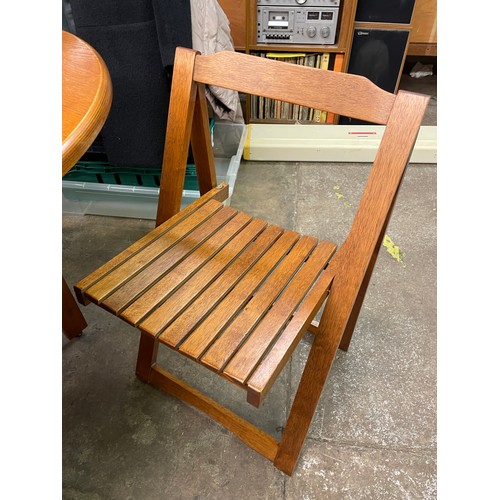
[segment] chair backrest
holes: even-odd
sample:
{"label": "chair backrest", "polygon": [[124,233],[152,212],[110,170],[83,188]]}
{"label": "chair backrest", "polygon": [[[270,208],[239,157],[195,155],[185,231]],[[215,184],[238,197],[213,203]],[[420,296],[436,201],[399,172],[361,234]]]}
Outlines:
{"label": "chair backrest", "polygon": [[[280,100],[384,125],[386,128],[350,232],[334,260],[340,269],[348,261],[356,267],[363,276],[383,236],[401,180],[413,149],[429,96],[402,91],[395,95],[382,90],[365,77],[290,64],[234,52],[224,52],[203,56],[190,49],[178,48],[176,54],[166,137],[161,189],[157,220],[157,225],[175,214],[180,208],[182,188],[190,140],[196,164],[201,193],[206,192],[216,186],[213,155],[211,149],[204,85],[213,85]],[[359,278],[352,281],[358,288]]]}

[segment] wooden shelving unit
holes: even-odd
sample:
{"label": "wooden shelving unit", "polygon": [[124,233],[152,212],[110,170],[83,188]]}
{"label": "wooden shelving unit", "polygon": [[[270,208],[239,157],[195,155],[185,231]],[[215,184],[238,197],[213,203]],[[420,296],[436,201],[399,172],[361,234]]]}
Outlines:
{"label": "wooden shelving unit", "polygon": [[[257,43],[257,0],[218,0],[230,21],[234,45],[236,50],[250,54],[261,55],[269,52],[286,54],[299,53],[307,56],[311,54],[330,54],[330,70],[348,72],[354,33],[354,29],[367,29],[401,31],[408,31],[410,35],[402,59],[403,63],[407,55],[436,55],[437,47],[436,22],[436,0],[416,0],[411,22],[407,24],[360,22],[355,20],[358,0],[341,0],[339,10],[336,41],[335,45],[317,45],[267,44]],[[247,122],[262,123],[296,123],[296,118],[288,119],[269,117],[264,119],[257,117],[252,111],[252,99],[248,95],[246,114]],[[403,64],[397,79],[396,89],[399,82]],[[319,123],[316,121],[306,120],[305,123]],[[333,123],[339,123],[336,116]]]}
{"label": "wooden shelving unit", "polygon": [[[340,5],[335,44],[267,44],[257,43],[257,0],[246,0],[246,20],[245,31],[246,35],[245,52],[257,56],[264,56],[269,53],[275,54],[275,59],[280,59],[279,54],[283,55],[283,61],[309,65],[310,58],[317,57],[313,66],[331,70],[345,72],[347,68],[350,47],[351,43],[357,0],[343,0]],[[253,96],[247,96],[247,116],[250,123],[338,123],[338,117],[328,115],[320,110],[309,110],[290,108],[285,104],[258,100]],[[298,54],[294,61],[285,57],[287,55]],[[321,63],[323,53],[326,57]],[[326,58],[329,62],[324,62]]]}
{"label": "wooden shelving unit", "polygon": [[437,56],[437,0],[416,0],[412,23],[413,29],[410,38],[410,42],[408,50],[408,55],[417,56]]}
{"label": "wooden shelving unit", "polygon": [[[314,109],[249,94],[247,98],[247,115],[252,123],[278,123],[331,124],[336,123],[335,115],[319,109]],[[344,53],[329,51],[300,51],[295,52],[279,51],[260,51],[251,51],[250,54],[260,57],[265,57],[283,62],[317,68],[330,71],[342,71],[344,64]]]}
{"label": "wooden shelving unit", "polygon": [[246,44],[246,52],[267,50],[275,52],[279,51],[292,52],[330,52],[348,54],[352,34],[354,18],[356,10],[357,0],[342,0],[340,5],[339,18],[337,30],[337,42],[333,45],[313,45],[267,44],[257,44],[257,0],[247,0],[246,5],[247,9],[246,16],[246,33],[247,37]]}
{"label": "wooden shelving unit", "polygon": [[221,6],[229,20],[231,29],[231,33],[235,50],[243,52],[246,50],[247,38],[247,6],[248,0],[218,0],[219,5]]}

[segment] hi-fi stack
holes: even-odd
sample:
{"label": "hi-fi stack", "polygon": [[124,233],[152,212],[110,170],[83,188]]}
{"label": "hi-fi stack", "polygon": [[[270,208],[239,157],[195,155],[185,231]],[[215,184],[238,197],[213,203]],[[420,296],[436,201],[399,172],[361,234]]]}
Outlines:
{"label": "hi-fi stack", "polygon": [[340,4],[340,0],[257,0],[257,43],[268,44],[294,44],[331,45],[335,43]]}

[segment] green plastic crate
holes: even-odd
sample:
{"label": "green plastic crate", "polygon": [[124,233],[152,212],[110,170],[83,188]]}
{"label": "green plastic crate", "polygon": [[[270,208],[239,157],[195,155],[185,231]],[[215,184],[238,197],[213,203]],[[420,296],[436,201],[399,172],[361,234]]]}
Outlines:
{"label": "green plastic crate", "polygon": [[[161,174],[161,169],[135,168],[129,168],[115,167],[104,162],[80,161],[64,176],[63,180],[104,184],[108,184],[134,186],[159,187]],[[199,190],[197,178],[196,169],[194,164],[188,164],[186,167],[184,189],[189,190]]]}
{"label": "green plastic crate", "polygon": [[[81,160],[62,180],[62,207],[63,213],[139,218],[155,220],[158,202],[160,175],[159,169],[128,168],[111,167],[107,162],[85,161]],[[247,125],[224,120],[216,123],[213,129],[214,160],[217,182],[227,182],[229,186],[229,196],[225,203],[229,204],[242,156],[247,133]],[[185,207],[200,197],[195,166],[189,163],[186,169],[185,182],[182,195],[181,208]]]}

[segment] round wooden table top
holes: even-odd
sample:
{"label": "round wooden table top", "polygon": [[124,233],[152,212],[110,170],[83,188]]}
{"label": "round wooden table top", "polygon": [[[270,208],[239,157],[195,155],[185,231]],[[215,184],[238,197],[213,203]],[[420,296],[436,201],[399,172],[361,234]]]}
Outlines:
{"label": "round wooden table top", "polygon": [[67,173],[88,149],[102,128],[110,110],[112,98],[112,86],[108,70],[101,56],[88,44],[74,35],[62,30],[62,176]]}

